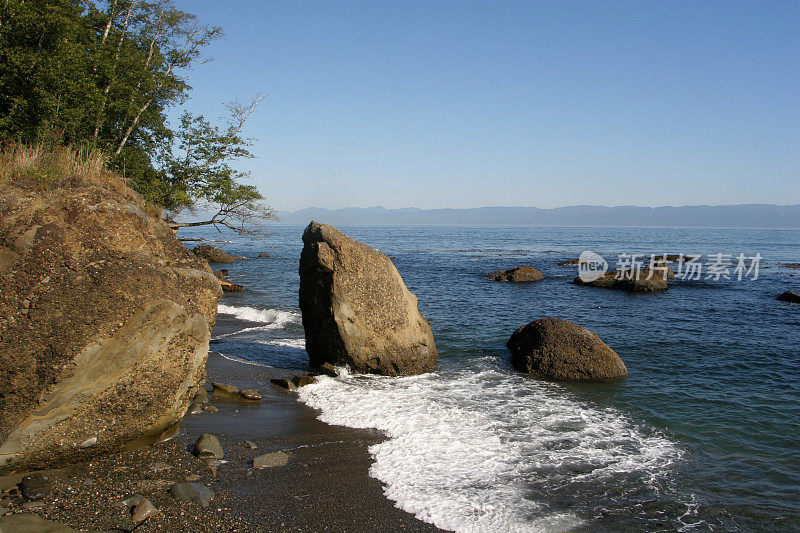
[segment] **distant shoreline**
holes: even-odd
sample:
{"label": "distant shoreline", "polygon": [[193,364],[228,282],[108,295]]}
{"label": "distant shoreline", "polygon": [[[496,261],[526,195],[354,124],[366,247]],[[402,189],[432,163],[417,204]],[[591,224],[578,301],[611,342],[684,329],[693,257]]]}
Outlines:
{"label": "distant shoreline", "polygon": [[333,210],[313,207],[289,212],[278,212],[282,223],[307,224],[310,220],[337,225],[367,224],[372,225],[498,226],[593,227],[602,227],[708,229],[772,229],[793,230],[800,229],[800,205],[743,204],[718,206],[648,207],[627,206],[615,207],[591,206],[572,206],[549,209],[542,209],[534,207],[490,207],[459,209],[422,209],[412,208],[388,209],[381,207],[362,208],[354,207]]}

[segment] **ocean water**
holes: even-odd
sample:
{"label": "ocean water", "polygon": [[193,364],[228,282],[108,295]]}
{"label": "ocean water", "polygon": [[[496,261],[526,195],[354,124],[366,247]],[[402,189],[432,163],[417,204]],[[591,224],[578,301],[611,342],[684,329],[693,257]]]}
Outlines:
{"label": "ocean water", "polygon": [[[353,375],[341,368],[341,375],[301,389],[299,400],[319,410],[320,418],[328,423],[383,430],[389,439],[369,449],[375,460],[370,474],[383,482],[386,495],[399,507],[441,528],[460,531],[545,531],[800,530],[800,306],[774,300],[784,290],[800,290],[800,272],[782,264],[800,261],[800,231],[744,230],[509,227],[352,226],[342,231],[389,254],[432,325],[440,357],[436,371],[420,376],[397,378]],[[218,310],[260,324],[214,340],[213,348],[227,355],[285,368],[308,368],[297,300],[301,226],[275,224],[270,247],[206,229],[185,234],[233,240],[220,246],[232,253],[252,257],[265,250],[273,257],[242,259],[228,266],[232,280],[248,288],[245,292],[225,296]],[[631,374],[625,381],[599,384],[562,384],[532,379],[513,370],[505,343],[514,330],[529,321],[549,316],[564,318],[592,330],[620,354]],[[613,266],[619,253],[762,254],[758,279],[674,280],[665,294],[637,294],[571,285],[577,267],[556,266],[586,249],[602,254]],[[548,277],[534,284],[504,284],[481,279],[487,272],[523,264],[535,265]]]}

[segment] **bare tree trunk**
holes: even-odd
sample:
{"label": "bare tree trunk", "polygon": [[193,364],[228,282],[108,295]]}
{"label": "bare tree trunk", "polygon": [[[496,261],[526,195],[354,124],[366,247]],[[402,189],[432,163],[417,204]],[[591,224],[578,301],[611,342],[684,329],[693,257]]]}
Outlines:
{"label": "bare tree trunk", "polygon": [[103,122],[103,115],[108,99],[110,88],[116,79],[116,71],[119,59],[121,48],[125,38],[129,21],[133,8],[133,4],[131,4],[127,12],[115,53],[112,69],[112,75],[104,89],[103,96],[100,107],[97,113],[96,122],[93,136],[96,140],[97,138]]}
{"label": "bare tree trunk", "polygon": [[115,17],[115,8],[118,0],[113,0],[113,3],[109,7],[108,17],[109,17],[100,41],[100,50],[102,48],[111,28],[113,21]]}

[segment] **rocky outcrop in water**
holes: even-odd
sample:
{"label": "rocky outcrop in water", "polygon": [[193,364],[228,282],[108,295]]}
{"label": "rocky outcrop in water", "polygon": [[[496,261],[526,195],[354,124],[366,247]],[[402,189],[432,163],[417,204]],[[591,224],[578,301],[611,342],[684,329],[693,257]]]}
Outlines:
{"label": "rocky outcrop in water", "polygon": [[119,183],[106,186],[84,184],[38,191],[7,184],[0,193],[0,418],[0,468],[43,467],[119,449],[137,439],[158,434],[181,419],[204,376],[210,329],[214,324],[220,285],[205,262],[186,250],[157,212]]}
{"label": "rocky outcrop in water", "polygon": [[300,302],[307,349],[312,367],[318,367],[326,362],[336,365],[348,365],[356,371],[389,375],[405,375],[422,373],[433,368],[438,357],[429,323],[418,309],[416,296],[407,289],[400,275],[389,258],[379,251],[352,239],[333,227],[312,222],[303,233],[304,246],[300,261]]}
{"label": "rocky outcrop in water", "polygon": [[204,259],[210,263],[230,263],[235,262],[236,257],[233,256],[216,247],[209,245],[200,245],[192,249],[192,252],[199,257]]}
{"label": "rocky outcrop in water", "polygon": [[544,275],[536,268],[529,266],[520,266],[509,269],[496,271],[484,276],[487,279],[504,282],[530,282],[537,281],[544,279]]}
{"label": "rocky outcrop in water", "polygon": [[556,380],[589,381],[613,379],[628,376],[627,368],[616,352],[600,339],[597,335],[578,325],[562,319],[552,318],[545,318],[528,323],[514,332],[506,345],[512,353],[512,361],[516,369],[533,376]]}
{"label": "rocky outcrop in water", "polygon": [[797,292],[791,291],[787,291],[777,296],[777,300],[786,302],[795,303],[800,303],[800,296]]}
{"label": "rocky outcrop in water", "polygon": [[616,289],[634,292],[662,292],[668,290],[667,278],[670,272],[660,271],[651,273],[649,269],[642,269],[637,276],[627,272],[615,271],[609,272],[596,279],[589,281],[585,281],[580,277],[576,277],[573,281],[574,284],[595,287]]}

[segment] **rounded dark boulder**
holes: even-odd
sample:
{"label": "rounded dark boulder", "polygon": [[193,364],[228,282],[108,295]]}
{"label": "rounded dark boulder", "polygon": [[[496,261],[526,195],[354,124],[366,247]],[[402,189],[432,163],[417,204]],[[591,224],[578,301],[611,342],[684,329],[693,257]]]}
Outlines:
{"label": "rounded dark boulder", "polygon": [[795,303],[800,303],[800,296],[797,292],[791,291],[787,291],[777,296],[777,300],[786,302]]}
{"label": "rounded dark boulder", "polygon": [[546,318],[530,322],[516,330],[506,344],[512,354],[512,362],[517,369],[530,375],[547,379],[569,381],[596,381],[621,378],[628,375],[627,368],[616,352],[612,349],[595,334],[576,324],[559,318]]}
{"label": "rounded dark boulder", "polygon": [[520,266],[505,270],[499,270],[486,275],[485,278],[496,281],[507,282],[529,282],[538,281],[544,278],[544,275],[536,268],[529,266]]}

